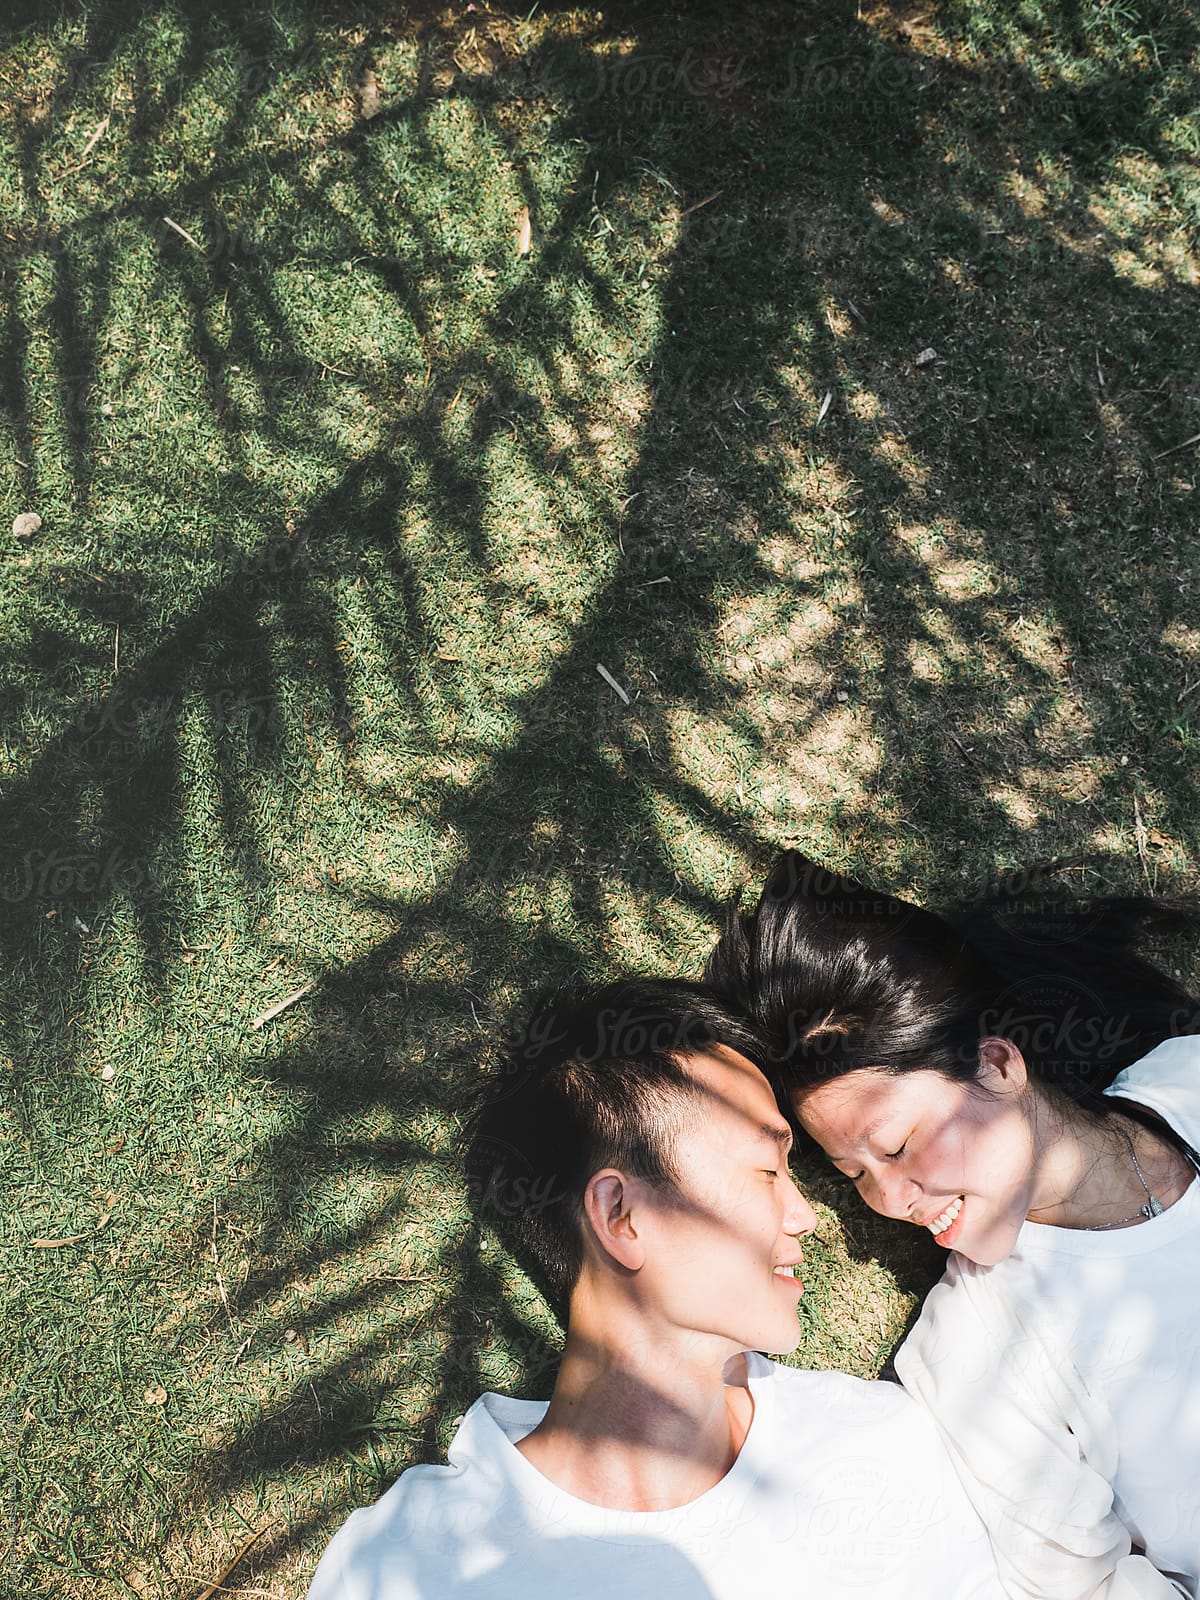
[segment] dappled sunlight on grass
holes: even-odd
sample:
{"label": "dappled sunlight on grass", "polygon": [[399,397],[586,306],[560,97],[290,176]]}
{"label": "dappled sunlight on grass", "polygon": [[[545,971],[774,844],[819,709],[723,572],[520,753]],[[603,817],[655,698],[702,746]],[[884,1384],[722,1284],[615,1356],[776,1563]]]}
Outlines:
{"label": "dappled sunlight on grass", "polygon": [[[43,529],[5,551],[0,828],[10,1094],[4,1157],[27,1199],[4,1223],[23,1280],[10,1309],[26,1528],[13,1570],[48,1593],[172,1595],[268,1527],[236,1581],[280,1595],[299,1587],[336,1522],[414,1460],[434,1458],[455,1416],[487,1382],[545,1394],[556,1340],[548,1313],[501,1252],[473,1232],[456,1163],[461,1117],[532,988],[624,967],[697,973],[732,892],[758,878],[778,843],[929,897],[1027,859],[1095,850],[1094,883],[1186,882],[1195,867],[1194,451],[1195,181],[1179,96],[1195,80],[1191,23],[1164,24],[1158,66],[1117,19],[1082,18],[1090,58],[1063,19],[1037,44],[1019,22],[972,5],[945,19],[785,17],[765,2],[736,19],[368,12],[339,28],[294,3],[265,20],[96,3],[81,21],[37,28],[0,46],[14,98],[0,117],[0,484],[9,515],[37,510]],[[929,1251],[848,1206],[812,1252],[802,1359],[878,1371],[935,1266]],[[1121,112],[1115,144],[1079,97],[1097,86]]]}

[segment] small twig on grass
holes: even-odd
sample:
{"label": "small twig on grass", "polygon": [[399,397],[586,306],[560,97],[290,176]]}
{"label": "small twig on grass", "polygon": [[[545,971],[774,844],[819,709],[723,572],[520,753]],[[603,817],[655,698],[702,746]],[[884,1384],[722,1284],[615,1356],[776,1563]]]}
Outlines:
{"label": "small twig on grass", "polygon": [[[225,1593],[239,1596],[260,1597],[264,1600],[286,1600],[285,1596],[278,1591],[214,1584],[207,1587],[195,1600],[208,1600],[209,1596]],[[179,1574],[179,1580],[188,1582],[205,1581],[197,1574]]]}
{"label": "small twig on grass", "polygon": [[1144,876],[1149,884],[1150,876],[1147,851],[1148,833],[1142,814],[1138,797],[1135,793],[1134,800],[1135,834],[1138,853]]}
{"label": "small twig on grass", "polygon": [[169,227],[202,254],[204,253],[203,247],[192,234],[168,216],[164,215],[162,219]]}
{"label": "small twig on grass", "polygon": [[[226,1580],[251,1548],[261,1540],[271,1525],[257,1531],[241,1546],[232,1559],[213,1581],[201,1580],[206,1582],[206,1586],[200,1594],[196,1596],[196,1600],[210,1600],[213,1595],[226,1590]],[[236,1592],[264,1595],[273,1595],[272,1591],[258,1590],[254,1591],[240,1590]]]}
{"label": "small twig on grass", "polygon": [[110,125],[110,117],[105,117],[96,127],[84,148],[78,161],[63,171],[59,176],[59,181],[81,170],[87,163],[87,159],[93,149]]}
{"label": "small twig on grass", "polygon": [[269,1008],[253,1020],[251,1024],[252,1029],[257,1030],[261,1029],[265,1024],[274,1019],[309,993],[315,987],[315,979],[310,981],[275,1005]]}
{"label": "small twig on grass", "polygon": [[222,1275],[220,1271],[217,1244],[217,1200],[214,1195],[213,1204],[213,1221],[211,1239],[211,1252],[214,1265],[215,1278],[221,1301],[228,1319],[231,1333],[235,1336],[237,1332]]}
{"label": "small twig on grass", "polygon": [[949,737],[969,766],[976,772],[980,770],[978,764],[973,758],[971,752],[952,731],[946,730]]}
{"label": "small twig on grass", "polygon": [[699,210],[711,203],[725,192],[723,188],[714,192],[702,200],[690,206],[680,213],[680,220]]}
{"label": "small twig on grass", "polygon": [[597,662],[596,670],[604,680],[617,694],[626,706],[631,704],[630,696],[615,678],[603,664]]}
{"label": "small twig on grass", "polygon": [[90,137],[82,152],[80,160],[85,160],[99,140],[108,129],[110,125],[110,117],[105,117],[97,126]]}
{"label": "small twig on grass", "polygon": [[1200,442],[1200,433],[1196,433],[1180,443],[1156,454],[1152,459],[1158,460],[1194,445]]}

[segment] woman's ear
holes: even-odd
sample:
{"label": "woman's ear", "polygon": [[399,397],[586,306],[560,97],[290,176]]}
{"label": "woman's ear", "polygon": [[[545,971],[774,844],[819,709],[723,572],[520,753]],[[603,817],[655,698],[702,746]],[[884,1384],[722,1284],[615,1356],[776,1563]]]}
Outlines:
{"label": "woman's ear", "polygon": [[994,1036],[988,1036],[979,1041],[979,1080],[995,1092],[1019,1092],[1027,1086],[1029,1074],[1022,1052],[1010,1039]]}
{"label": "woman's ear", "polygon": [[638,1271],[645,1260],[645,1243],[637,1231],[646,1187],[628,1178],[617,1169],[602,1169],[589,1180],[583,1198],[584,1210],[590,1231],[603,1257],[629,1271]]}

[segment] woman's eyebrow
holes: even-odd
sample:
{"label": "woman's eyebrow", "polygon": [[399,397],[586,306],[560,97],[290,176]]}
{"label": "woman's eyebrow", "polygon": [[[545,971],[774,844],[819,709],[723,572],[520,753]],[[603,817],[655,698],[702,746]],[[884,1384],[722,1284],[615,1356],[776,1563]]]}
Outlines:
{"label": "woman's eyebrow", "polygon": [[[890,1119],[892,1113],[886,1113],[874,1120],[857,1134],[853,1141],[855,1145],[860,1146],[865,1145]],[[836,1155],[826,1150],[827,1159],[835,1163],[852,1159],[847,1155]]]}

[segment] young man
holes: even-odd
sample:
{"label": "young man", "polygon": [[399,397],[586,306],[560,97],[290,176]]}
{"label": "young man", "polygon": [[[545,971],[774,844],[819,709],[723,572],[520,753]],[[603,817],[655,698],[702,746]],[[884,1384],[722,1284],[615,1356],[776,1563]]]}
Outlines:
{"label": "young man", "polygon": [[836,1373],[790,1370],[753,1352],[792,1352],[799,1342],[800,1241],[817,1219],[787,1170],[791,1135],[767,1080],[747,1056],[759,1047],[748,1027],[697,985],[639,982],[618,983],[539,1011],[477,1122],[467,1167],[477,1203],[558,1310],[565,1310],[566,1344],[550,1403],[521,1402],[485,1393],[461,1423],[449,1451],[450,1465],[410,1468],[372,1509],[356,1511],[327,1549],[308,1600],[757,1600],[760,1595],[996,1600],[1002,1595],[986,1539],[929,1420],[899,1387]]}

